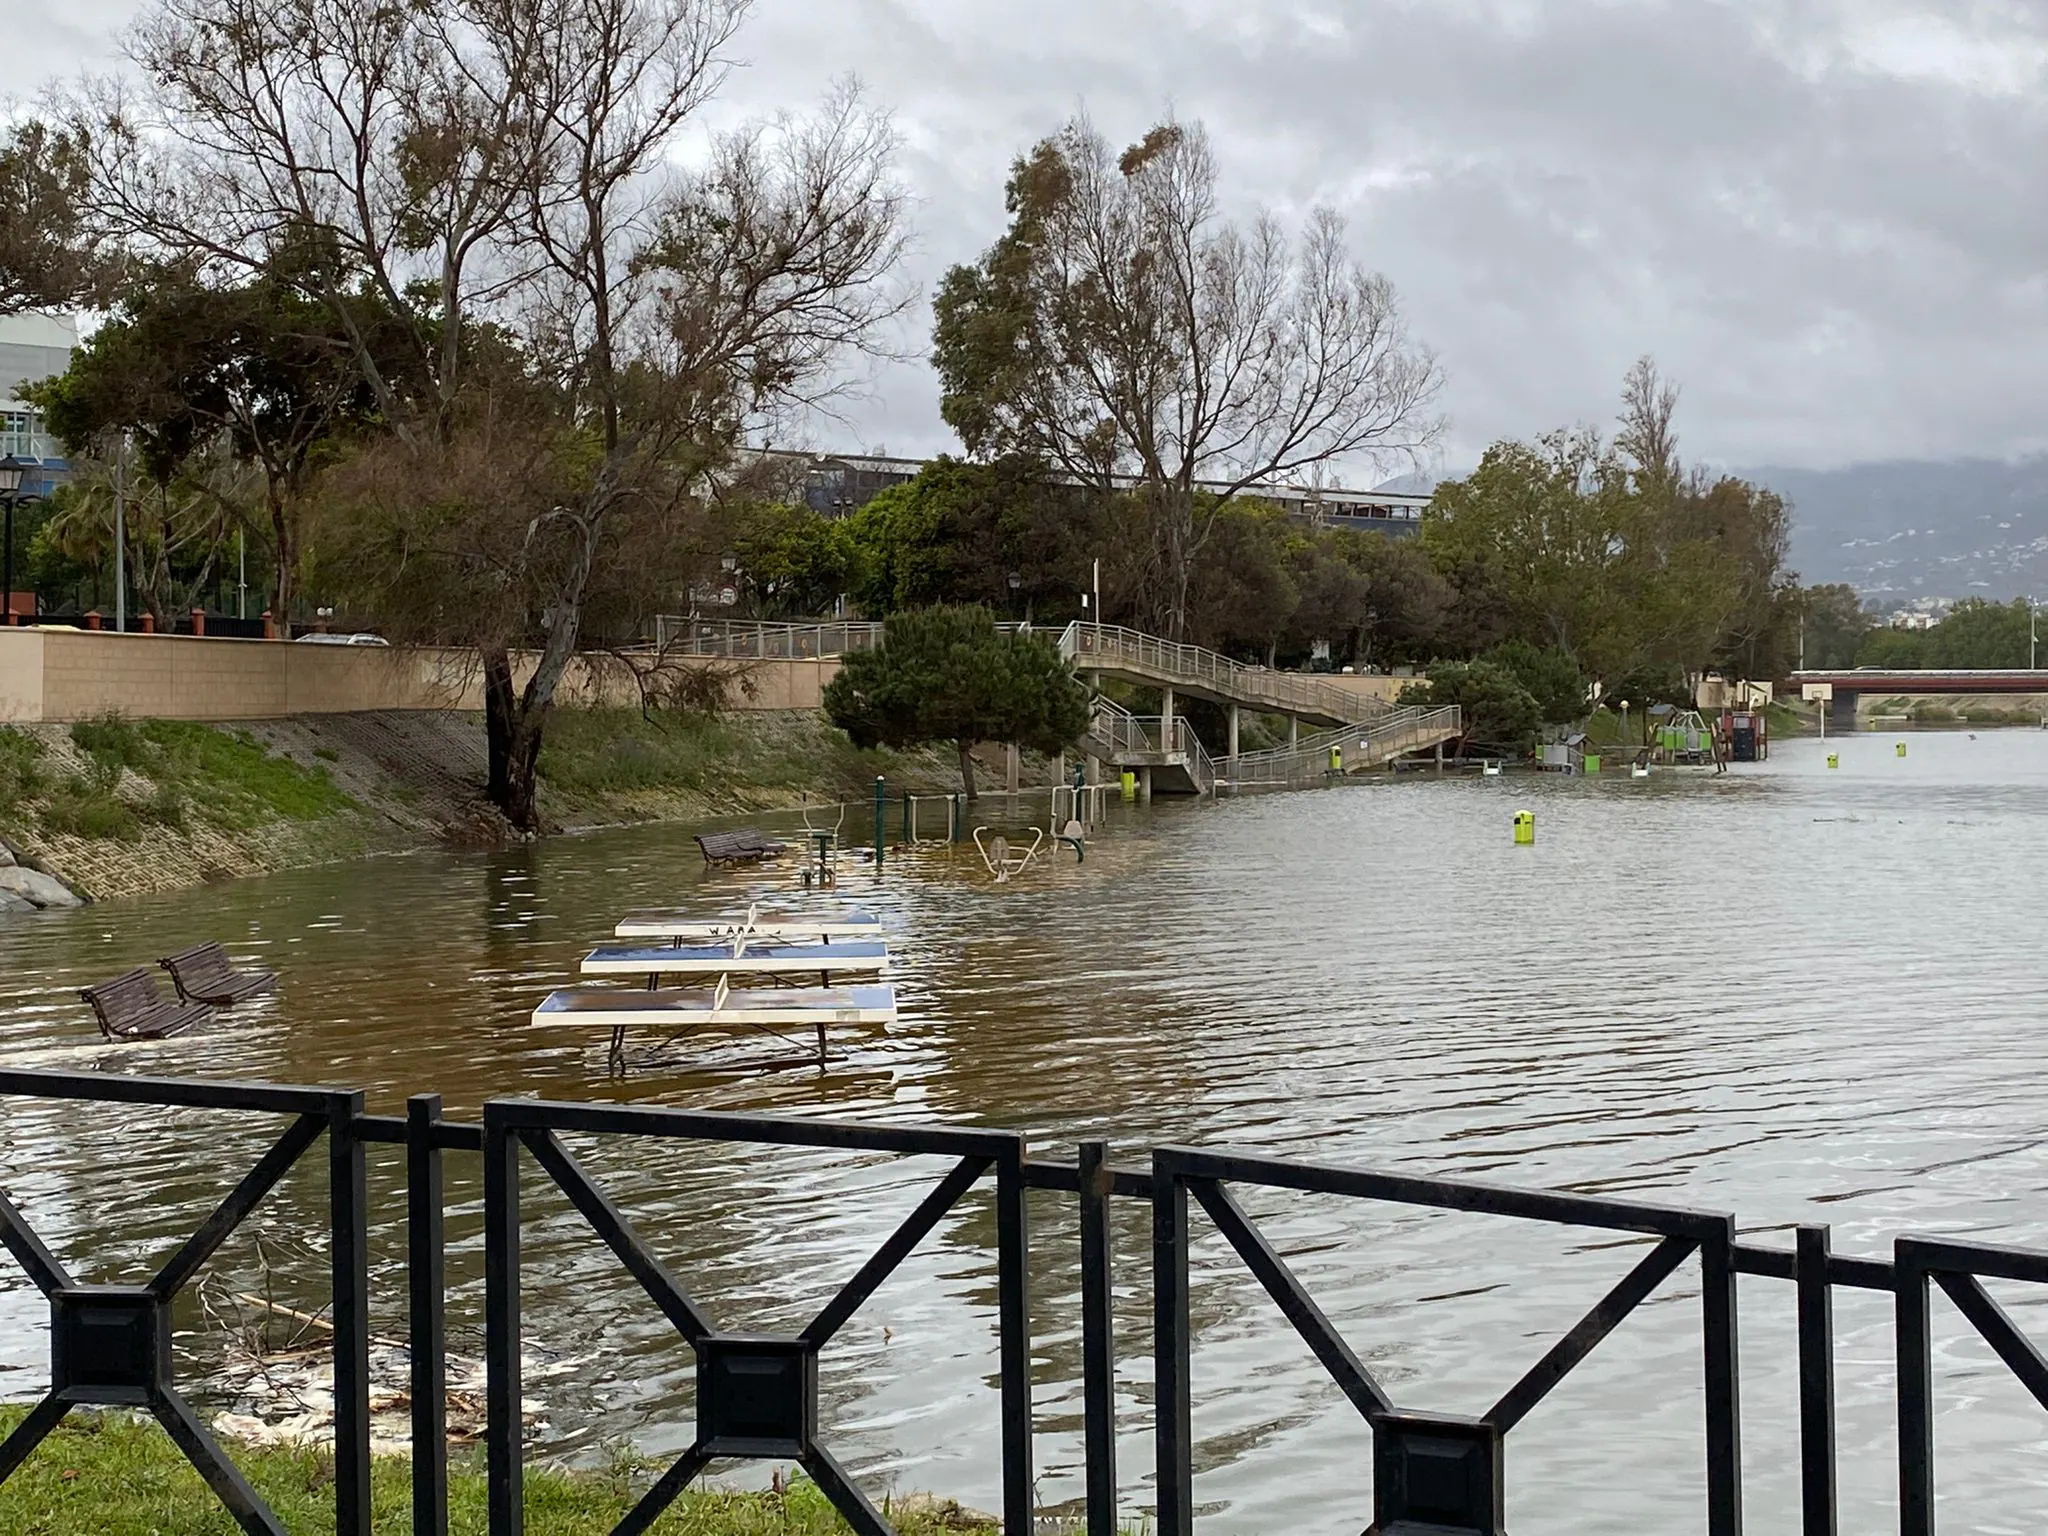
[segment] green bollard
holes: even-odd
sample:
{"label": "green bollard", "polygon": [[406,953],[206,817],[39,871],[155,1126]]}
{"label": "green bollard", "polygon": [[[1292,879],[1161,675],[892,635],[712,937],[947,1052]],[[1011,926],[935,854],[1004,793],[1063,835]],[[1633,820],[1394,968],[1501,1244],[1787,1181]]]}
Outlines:
{"label": "green bollard", "polygon": [[874,782],[874,838],[873,849],[875,865],[879,871],[884,861],[886,802],[885,776],[877,775]]}

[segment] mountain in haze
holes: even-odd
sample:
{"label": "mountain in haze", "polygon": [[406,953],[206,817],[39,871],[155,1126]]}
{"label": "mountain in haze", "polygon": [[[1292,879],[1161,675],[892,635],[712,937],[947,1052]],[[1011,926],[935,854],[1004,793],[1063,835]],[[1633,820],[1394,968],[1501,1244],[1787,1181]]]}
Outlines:
{"label": "mountain in haze", "polygon": [[1848,582],[1879,607],[1907,605],[1919,599],[1980,597],[2001,601],[2028,595],[2048,596],[2048,456],[2013,461],[1975,459],[1865,463],[1832,470],[1761,468],[1737,472],[1783,495],[1793,506],[1792,564],[1805,583]]}

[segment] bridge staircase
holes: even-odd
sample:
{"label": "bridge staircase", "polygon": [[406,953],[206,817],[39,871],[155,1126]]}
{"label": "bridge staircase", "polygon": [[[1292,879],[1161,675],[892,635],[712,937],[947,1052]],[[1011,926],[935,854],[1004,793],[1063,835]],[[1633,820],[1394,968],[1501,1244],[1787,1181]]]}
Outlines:
{"label": "bridge staircase", "polygon": [[1323,780],[1331,773],[1332,749],[1337,748],[1343,774],[1364,771],[1457,738],[1462,730],[1460,709],[1395,706],[1323,677],[1249,666],[1204,648],[1174,643],[1122,627],[1075,622],[1061,634],[1060,652],[1082,672],[1163,690],[1207,699],[1235,712],[1240,709],[1326,725],[1327,729],[1277,748],[1210,758],[1183,718],[1170,711],[1160,717],[1134,717],[1100,695],[1083,750],[1117,770],[1150,768],[1156,793],[1206,793],[1290,787]]}

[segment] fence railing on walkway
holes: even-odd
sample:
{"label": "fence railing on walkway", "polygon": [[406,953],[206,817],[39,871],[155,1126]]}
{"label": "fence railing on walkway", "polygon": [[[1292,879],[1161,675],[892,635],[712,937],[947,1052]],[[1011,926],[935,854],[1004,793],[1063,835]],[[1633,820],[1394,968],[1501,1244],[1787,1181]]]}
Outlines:
{"label": "fence railing on walkway", "polygon": [[661,654],[750,659],[822,659],[880,645],[884,627],[881,622],[843,621],[788,623],[706,619],[678,616],[657,616],[655,623],[655,647]]}
{"label": "fence railing on walkway", "polygon": [[[2048,1362],[1982,1286],[1984,1279],[2048,1284],[2048,1253],[1909,1236],[1897,1239],[1890,1262],[1832,1256],[1827,1226],[1800,1226],[1791,1250],[1742,1243],[1729,1213],[1293,1161],[1225,1150],[1162,1146],[1144,1169],[1112,1167],[1105,1142],[1082,1142],[1074,1162],[1029,1159],[1024,1138],[1007,1132],[625,1106],[491,1100],[477,1125],[444,1121],[438,1097],[414,1096],[402,1119],[366,1114],[360,1091],[31,1071],[0,1071],[0,1100],[92,1101],[283,1118],[279,1137],[144,1286],[81,1285],[0,1185],[0,1241],[51,1305],[50,1390],[0,1447],[1,1484],[75,1406],[143,1410],[159,1421],[245,1532],[278,1536],[285,1530],[177,1388],[170,1345],[171,1304],[207,1260],[296,1165],[324,1142],[333,1326],[335,1528],[339,1536],[368,1536],[371,1522],[367,1145],[405,1148],[405,1235],[411,1365],[412,1527],[417,1536],[447,1536],[444,1158],[451,1151],[483,1159],[489,1533],[522,1536],[522,1184],[537,1166],[695,1353],[695,1433],[615,1530],[639,1534],[715,1459],[796,1461],[861,1536],[889,1536],[890,1524],[831,1451],[818,1415],[818,1358],[845,1324],[972,1188],[994,1180],[1003,1530],[1015,1536],[1034,1531],[1027,1191],[1075,1196],[1081,1260],[1080,1313],[1086,1532],[1117,1532],[1111,1205],[1139,1201],[1151,1209],[1157,1531],[1190,1536],[1193,1521],[1192,1414],[1199,1395],[1188,1284],[1193,1212],[1203,1213],[1368,1425],[1374,1441],[1372,1528],[1447,1536],[1502,1536],[1507,1435],[1687,1260],[1700,1261],[1705,1512],[1708,1536],[1740,1536],[1743,1515],[1737,1276],[1792,1281],[1796,1291],[1802,1536],[1835,1536],[1837,1515],[1832,1293],[1842,1287],[1893,1295],[1902,1536],[1933,1536],[1935,1528],[1934,1387],[1930,1295],[1938,1287],[2037,1401],[2048,1408]],[[1482,1415],[1466,1418],[1397,1402],[1364,1353],[1342,1336],[1233,1191],[1250,1188],[1634,1235],[1650,1244],[1605,1295]],[[949,1158],[953,1165],[802,1330],[782,1337],[727,1332],[562,1141],[567,1136],[808,1147]]]}

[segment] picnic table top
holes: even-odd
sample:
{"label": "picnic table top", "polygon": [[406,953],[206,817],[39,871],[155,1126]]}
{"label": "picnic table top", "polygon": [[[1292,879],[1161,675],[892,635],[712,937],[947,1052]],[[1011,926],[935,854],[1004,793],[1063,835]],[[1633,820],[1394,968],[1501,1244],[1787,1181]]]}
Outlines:
{"label": "picnic table top", "polygon": [[620,988],[579,988],[554,991],[533,1010],[533,1025],[571,1025],[618,1028],[719,1022],[737,1024],[814,1023],[888,1023],[896,1017],[895,988],[882,984],[820,989],[745,989],[726,992],[722,1002],[714,988],[643,990]]}
{"label": "picnic table top", "polygon": [[641,909],[625,913],[614,930],[619,938],[721,938],[743,931],[769,936],[878,936],[883,923],[879,915],[862,910],[851,909],[812,916],[799,911],[781,910],[755,912],[750,921],[745,915],[721,920],[658,909]]}
{"label": "picnic table top", "polygon": [[691,946],[651,945],[602,946],[587,953],[581,967],[583,974],[637,974],[838,970],[879,971],[887,967],[888,945],[875,941],[854,941],[833,944],[721,943]]}

